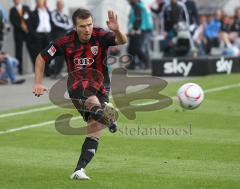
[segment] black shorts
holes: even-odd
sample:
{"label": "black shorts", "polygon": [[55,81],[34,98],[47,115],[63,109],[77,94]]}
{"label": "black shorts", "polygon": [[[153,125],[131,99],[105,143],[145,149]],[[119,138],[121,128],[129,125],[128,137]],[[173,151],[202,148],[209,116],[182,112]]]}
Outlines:
{"label": "black shorts", "polygon": [[86,110],[84,105],[87,98],[94,95],[95,96],[98,98],[101,105],[102,105],[103,107],[105,102],[109,102],[109,96],[108,98],[109,93],[109,89],[108,92],[105,94],[101,93],[103,92],[97,91],[91,92],[94,90],[89,90],[86,94],[86,89],[84,94],[84,90],[80,87],[79,87],[76,89],[67,91],[69,92],[69,96],[71,99],[73,104],[78,111],[82,116],[84,120],[85,121],[87,122],[88,121],[90,116],[90,112]]}

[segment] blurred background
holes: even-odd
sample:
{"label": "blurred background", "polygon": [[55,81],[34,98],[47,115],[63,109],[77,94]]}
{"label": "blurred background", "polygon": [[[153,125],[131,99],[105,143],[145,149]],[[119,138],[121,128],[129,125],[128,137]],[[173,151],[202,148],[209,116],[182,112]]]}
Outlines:
{"label": "blurred background", "polygon": [[[180,0],[176,2],[184,4],[187,12],[177,14],[178,19],[170,20],[173,18],[167,7],[169,3],[174,2],[170,0],[143,0],[145,8],[141,8],[143,12],[142,16],[146,17],[144,11],[148,11],[152,18],[153,27],[149,29],[151,32],[150,37],[146,37],[148,50],[152,57],[144,57],[146,60],[143,64],[137,60],[141,59],[141,52],[133,53],[132,47],[137,48],[139,42],[134,42],[137,38],[132,35],[130,47],[121,49],[123,52],[136,55],[136,65],[141,68],[145,68],[144,64],[147,64],[146,68],[150,68],[151,58],[166,56],[185,56],[191,54],[187,51],[190,47],[198,56],[209,55],[236,55],[239,53],[238,49],[240,45],[239,38],[239,28],[234,27],[234,24],[239,26],[239,9],[240,4],[239,0],[212,0],[192,1]],[[134,6],[134,0],[117,0],[113,1],[107,0],[84,0],[80,1],[74,0],[69,1],[63,0],[64,4],[63,12],[71,18],[73,11],[78,7],[84,7],[90,9],[93,13],[95,24],[102,27],[106,28],[107,10],[111,9],[117,12],[122,29],[127,33],[131,34],[131,24],[135,21],[131,21],[131,14],[136,14],[131,12]],[[13,34],[14,29],[9,16],[9,11],[14,5],[14,1],[5,1],[1,0],[0,5],[5,17],[4,24],[8,29],[4,30],[3,47],[6,52],[15,57],[16,53]],[[26,49],[26,43],[23,43],[23,51],[22,70],[23,74],[32,73],[32,64]],[[18,2],[28,6],[32,12],[37,8],[37,0],[23,0]],[[45,1],[46,6],[52,13],[56,8],[57,0]],[[160,41],[161,44],[159,48],[155,45]],[[113,53],[119,51],[119,49],[113,49]],[[142,25],[138,29],[143,31]],[[183,29],[186,24],[187,28]],[[188,40],[180,40],[188,38]],[[187,35],[190,31],[190,36]],[[181,29],[181,22],[183,24]],[[149,43],[153,45],[148,46]],[[192,2],[195,4],[193,7]],[[177,47],[173,50],[174,46]]]}
{"label": "blurred background", "polygon": [[[117,0],[113,1],[107,0],[84,0],[80,1],[76,0],[12,0],[6,1],[0,0],[0,44],[1,48],[0,61],[0,89],[4,98],[9,97],[13,107],[22,105],[36,103],[34,99],[22,102],[11,100],[15,97],[8,94],[3,85],[8,86],[16,85],[10,89],[17,93],[23,92],[21,96],[30,95],[29,90],[32,86],[34,74],[34,65],[37,54],[49,44],[53,40],[72,30],[73,26],[71,19],[71,15],[79,6],[88,9],[92,12],[94,19],[94,25],[107,29],[106,23],[107,17],[107,10],[113,10],[118,14],[118,18],[121,28],[128,36],[128,44],[110,48],[108,60],[112,69],[119,67],[125,67],[129,74],[148,75],[163,77],[169,81],[173,79],[177,80],[192,76],[203,76],[213,74],[228,74],[236,72],[240,72],[240,0],[203,0],[199,1],[191,0]],[[46,83],[50,86],[58,79],[62,78],[66,71],[66,67],[64,63],[64,58],[61,57],[48,64],[45,70]],[[38,17],[41,11],[47,13],[47,17]],[[6,108],[10,105],[7,100],[6,104],[1,106]],[[47,99],[43,102],[48,102],[48,97],[42,97]],[[21,89],[15,86],[21,84]],[[24,94],[24,89],[28,89]]]}

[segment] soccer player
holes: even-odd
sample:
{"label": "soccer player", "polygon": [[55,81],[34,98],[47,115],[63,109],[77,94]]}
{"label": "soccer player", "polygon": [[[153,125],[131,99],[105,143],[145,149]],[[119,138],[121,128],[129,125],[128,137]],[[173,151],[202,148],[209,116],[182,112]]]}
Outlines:
{"label": "soccer player", "polygon": [[42,85],[43,75],[45,62],[48,62],[57,56],[65,55],[65,57],[69,74],[68,81],[68,93],[74,105],[81,114],[88,125],[88,131],[87,136],[82,146],[81,154],[75,170],[70,177],[72,179],[90,179],[85,172],[85,168],[96,153],[103,125],[111,124],[111,117],[106,121],[104,111],[108,104],[104,108],[104,104],[108,101],[108,94],[110,87],[110,82],[108,70],[106,63],[108,47],[127,43],[127,36],[121,31],[118,23],[117,16],[113,11],[108,11],[108,17],[107,26],[112,32],[105,31],[105,29],[93,27],[93,19],[91,13],[85,9],[78,9],[72,14],[72,19],[75,29],[62,37],[57,39],[49,44],[36,58],[35,77],[35,82],[33,92],[38,97],[46,92],[47,88]]}

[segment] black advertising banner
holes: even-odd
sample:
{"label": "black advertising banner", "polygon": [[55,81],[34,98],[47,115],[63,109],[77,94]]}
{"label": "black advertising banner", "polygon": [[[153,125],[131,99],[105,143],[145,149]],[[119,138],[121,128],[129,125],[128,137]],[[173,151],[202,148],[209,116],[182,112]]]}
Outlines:
{"label": "black advertising banner", "polygon": [[225,73],[229,74],[232,73],[240,72],[240,57],[221,57],[219,58],[209,58],[208,67],[208,74]]}
{"label": "black advertising banner", "polygon": [[240,72],[240,58],[238,57],[206,57],[202,58],[173,58],[153,59],[152,62],[152,75],[155,76],[181,76],[185,77],[190,76],[199,76],[204,75],[221,73],[225,73],[229,74],[235,72]]}

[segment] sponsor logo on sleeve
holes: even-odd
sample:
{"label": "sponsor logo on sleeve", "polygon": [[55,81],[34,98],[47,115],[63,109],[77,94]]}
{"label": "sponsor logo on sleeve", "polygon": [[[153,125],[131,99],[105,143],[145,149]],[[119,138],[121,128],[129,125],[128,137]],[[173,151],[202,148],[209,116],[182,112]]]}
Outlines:
{"label": "sponsor logo on sleeve", "polygon": [[53,45],[48,49],[47,53],[48,52],[50,56],[54,56],[55,52],[56,54],[56,49]]}

